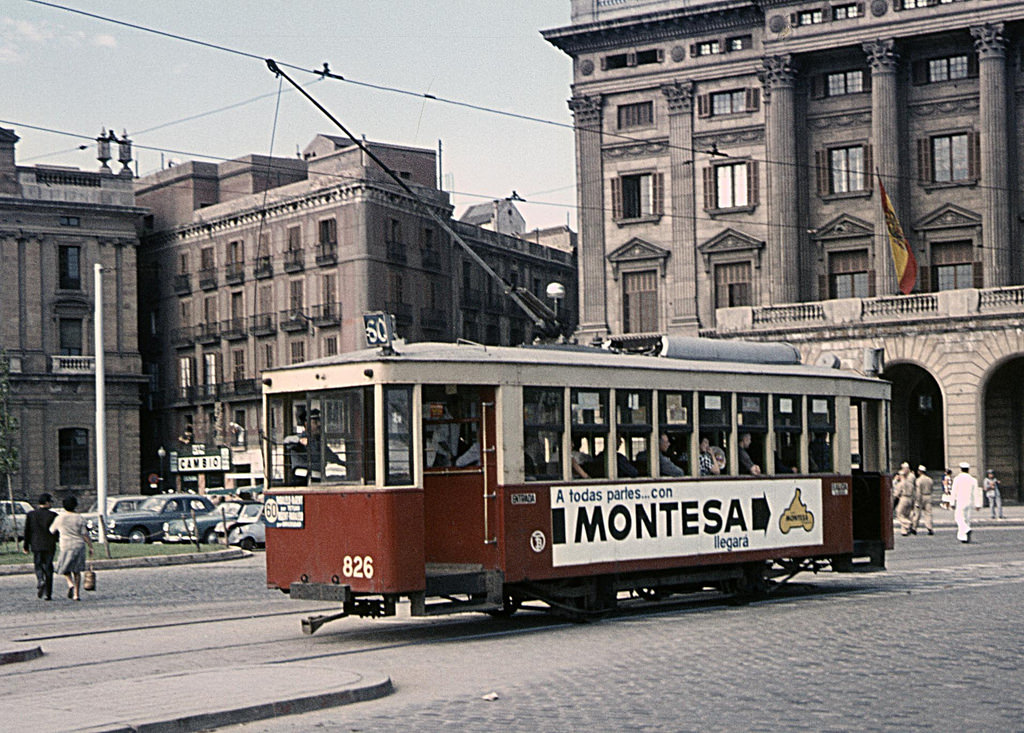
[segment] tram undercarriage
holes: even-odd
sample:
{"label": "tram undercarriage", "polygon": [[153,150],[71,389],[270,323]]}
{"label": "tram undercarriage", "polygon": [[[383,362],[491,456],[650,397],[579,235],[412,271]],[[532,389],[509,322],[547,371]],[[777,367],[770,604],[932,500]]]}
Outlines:
{"label": "tram undercarriage", "polygon": [[[426,590],[408,594],[411,616],[418,617],[482,611],[498,618],[511,616],[526,603],[540,603],[535,608],[572,621],[587,621],[607,615],[626,602],[634,609],[656,605],[676,596],[709,592],[723,593],[736,603],[746,603],[769,595],[799,574],[805,572],[868,572],[884,570],[884,546],[860,548],[866,556],[841,555],[833,557],[791,558],[662,571],[614,574],[562,579],[505,583],[503,572],[470,565],[428,565]],[[305,634],[313,634],[325,623],[350,616],[378,618],[396,615],[400,594],[365,595],[352,593],[349,586],[294,582],[289,590],[292,599],[341,601],[342,610],[335,614],[312,616],[302,621]]]}

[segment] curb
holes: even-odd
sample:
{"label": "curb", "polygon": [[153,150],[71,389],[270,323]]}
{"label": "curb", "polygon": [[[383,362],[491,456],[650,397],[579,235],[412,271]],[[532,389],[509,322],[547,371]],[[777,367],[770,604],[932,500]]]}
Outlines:
{"label": "curb", "polygon": [[29,661],[44,656],[41,647],[37,646],[31,648],[13,651],[0,652],[0,665],[8,664],[12,663]]}
{"label": "curb", "polygon": [[392,693],[394,688],[389,676],[382,680],[362,687],[353,687],[337,691],[297,697],[291,699],[245,706],[233,709],[191,715],[171,720],[142,721],[109,727],[101,727],[82,729],[91,733],[183,733],[246,723],[289,715],[301,714],[339,706],[381,698]]}
{"label": "curb", "polygon": [[[251,556],[253,553],[237,548],[198,553],[190,553],[170,555],[159,555],[130,558],[108,559],[98,559],[93,561],[93,568],[97,570],[108,569],[118,569],[138,567],[152,567],[214,562],[242,559]],[[31,562],[6,565],[0,565],[0,576],[24,574],[34,574],[34,567]]]}

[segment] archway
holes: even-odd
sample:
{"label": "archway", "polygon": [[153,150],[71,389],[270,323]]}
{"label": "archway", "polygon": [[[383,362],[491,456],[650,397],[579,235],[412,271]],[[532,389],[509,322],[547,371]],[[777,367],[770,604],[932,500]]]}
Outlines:
{"label": "archway", "polygon": [[891,428],[892,461],[897,465],[905,460],[914,468],[921,463],[931,471],[941,471],[945,464],[944,427],[945,418],[942,397],[937,383],[928,371],[918,366],[910,364],[896,364],[886,369],[882,376],[893,383]]}
{"label": "archway", "polygon": [[984,467],[979,467],[978,475],[989,468],[994,470],[1001,483],[1003,497],[1023,500],[1021,486],[1024,475],[1024,390],[1021,386],[1024,382],[1024,357],[1018,357],[1007,362],[995,370],[985,386],[984,395],[984,436],[983,453]]}

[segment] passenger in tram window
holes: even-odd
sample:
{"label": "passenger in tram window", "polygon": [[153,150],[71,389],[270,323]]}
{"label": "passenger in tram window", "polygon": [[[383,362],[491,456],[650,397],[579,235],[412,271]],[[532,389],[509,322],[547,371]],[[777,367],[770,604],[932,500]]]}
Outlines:
{"label": "passenger in tram window", "polygon": [[725,467],[724,454],[719,448],[718,452],[722,454],[720,459],[712,450],[709,436],[702,434],[699,446],[699,467],[701,476],[716,475],[720,475],[722,470]]}
{"label": "passenger in tram window", "polygon": [[742,433],[738,445],[738,460],[741,474],[756,475],[761,474],[761,467],[752,460],[749,451],[752,441],[752,437],[750,433]]}
{"label": "passenger in tram window", "polygon": [[[290,443],[291,453],[291,461],[294,483],[306,483],[308,479],[319,481],[323,478],[324,464],[344,467],[345,464],[329,446],[324,444],[320,410],[314,407],[310,412],[304,429],[296,442]],[[329,470],[328,474],[335,475],[337,471]]]}
{"label": "passenger in tram window", "polygon": [[810,469],[812,473],[827,473],[832,471],[832,450],[829,441],[829,434],[821,432],[814,432],[809,447],[809,455]]}
{"label": "passenger in tram window", "polygon": [[572,476],[575,478],[591,478],[585,467],[593,461],[593,457],[582,450],[583,441],[583,437],[579,435],[573,435],[571,440],[572,448],[571,452],[572,470]]}
{"label": "passenger in tram window", "polygon": [[[660,475],[664,477],[677,476],[684,476],[685,472],[678,466],[673,461],[669,454],[670,446],[670,439],[667,433],[661,433],[659,440],[659,467]],[[648,461],[647,451],[637,454],[637,465],[649,466]]]}

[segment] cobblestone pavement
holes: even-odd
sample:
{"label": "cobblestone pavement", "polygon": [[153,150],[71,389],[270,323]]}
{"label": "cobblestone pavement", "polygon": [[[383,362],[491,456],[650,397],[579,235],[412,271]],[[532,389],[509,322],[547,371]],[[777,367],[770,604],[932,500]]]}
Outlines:
{"label": "cobblestone pavement", "polygon": [[[345,708],[237,727],[232,731],[362,731],[394,729],[491,731],[495,730],[682,731],[902,731],[927,730],[1024,731],[1024,709],[1019,692],[1024,682],[1024,637],[1016,630],[1024,598],[1024,557],[1019,546],[1024,534],[1015,530],[1016,544],[1006,545],[1007,560],[928,565],[867,576],[818,576],[812,583],[834,593],[737,607],[680,610],[542,630],[526,636],[500,637],[346,657],[346,664],[371,656],[375,665],[390,670],[397,689],[391,698]],[[316,645],[324,652],[344,645],[345,632],[335,632]]]}

